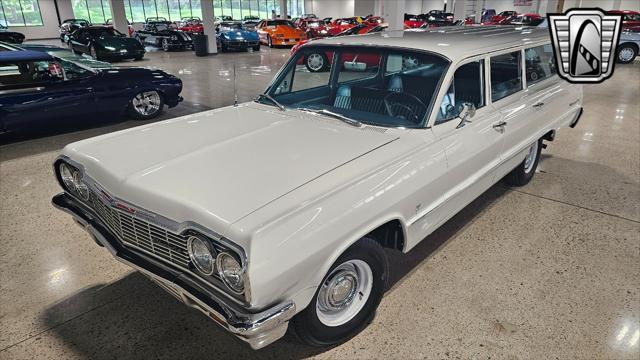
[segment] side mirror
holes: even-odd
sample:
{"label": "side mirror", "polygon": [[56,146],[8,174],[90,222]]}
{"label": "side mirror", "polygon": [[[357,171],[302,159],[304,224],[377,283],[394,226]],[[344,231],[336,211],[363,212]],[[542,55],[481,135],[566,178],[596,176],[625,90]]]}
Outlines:
{"label": "side mirror", "polygon": [[462,108],[458,115],[458,117],[461,121],[460,122],[456,128],[460,128],[466,125],[466,123],[471,123],[470,119],[474,117],[475,115],[476,110],[475,106],[471,103],[462,103]]}

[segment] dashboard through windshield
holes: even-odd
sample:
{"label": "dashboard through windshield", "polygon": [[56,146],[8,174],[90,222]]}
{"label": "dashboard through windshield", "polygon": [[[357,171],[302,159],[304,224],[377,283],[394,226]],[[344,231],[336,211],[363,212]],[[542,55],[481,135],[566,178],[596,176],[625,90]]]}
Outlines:
{"label": "dashboard through windshield", "polygon": [[431,53],[401,49],[373,47],[325,46],[306,46],[297,51],[267,90],[268,95],[284,106],[308,111],[331,112],[364,124],[387,127],[401,127],[414,128],[423,127],[427,117],[431,113],[432,103],[449,63],[444,57]]}

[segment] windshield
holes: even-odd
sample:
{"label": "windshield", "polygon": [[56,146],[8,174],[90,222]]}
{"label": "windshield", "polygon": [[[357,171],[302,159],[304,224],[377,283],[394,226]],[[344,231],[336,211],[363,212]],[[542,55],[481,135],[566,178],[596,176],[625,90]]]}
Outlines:
{"label": "windshield", "polygon": [[242,24],[238,23],[221,23],[220,26],[220,30],[222,31],[226,31],[243,30],[243,28]]}
{"label": "windshield", "polygon": [[285,20],[270,20],[266,22],[266,26],[286,26],[295,27],[291,21]]}
{"label": "windshield", "polygon": [[[268,88],[266,94],[284,106],[309,111],[336,114],[354,121],[377,126],[392,127],[423,127],[432,106],[432,99],[435,95],[449,62],[441,56],[424,52],[376,47],[356,47],[308,46],[300,49],[288,63],[280,74]],[[273,105],[273,101],[263,100],[265,104]]]}

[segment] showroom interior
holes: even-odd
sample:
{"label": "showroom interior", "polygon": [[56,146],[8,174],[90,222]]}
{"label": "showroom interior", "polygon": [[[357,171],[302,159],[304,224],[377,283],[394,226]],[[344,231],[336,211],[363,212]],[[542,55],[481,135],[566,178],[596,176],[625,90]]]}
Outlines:
{"label": "showroom interior", "polygon": [[[113,259],[117,251],[91,232],[91,221],[80,220],[51,199],[69,189],[60,161],[69,161],[72,183],[82,160],[111,169],[82,175],[105,176],[104,182],[149,195],[153,186],[167,190],[148,203],[181,202],[172,212],[188,217],[191,206],[223,223],[227,220],[200,205],[208,195],[229,201],[227,213],[236,215],[252,195],[261,206],[238,218],[238,233],[251,230],[248,218],[268,230],[286,215],[270,218],[269,206],[282,202],[292,214],[308,205],[295,190],[319,191],[312,184],[327,179],[319,200],[341,191],[340,177],[354,176],[358,168],[328,177],[346,164],[344,152],[359,151],[379,140],[385,143],[358,156],[363,158],[397,140],[390,135],[413,129],[400,126],[386,132],[331,112],[293,109],[276,95],[290,68],[339,82],[339,70],[323,63],[319,71],[302,54],[316,43],[365,49],[378,41],[390,47],[422,46],[406,37],[425,32],[505,31],[527,32],[527,25],[503,23],[518,16],[539,19],[571,9],[600,8],[606,12],[635,14],[635,29],[621,29],[624,35],[640,31],[640,0],[0,0],[0,31],[24,34],[24,42],[0,47],[0,359],[292,358],[384,359],[639,359],[640,353],[640,58],[616,63],[609,79],[582,85],[580,118],[541,137],[533,178],[517,187],[497,178],[409,250],[380,243],[387,264],[384,291],[376,312],[360,329],[334,345],[310,346],[298,329],[302,314],[294,326],[273,325],[287,333],[256,351],[241,337],[246,328],[232,328],[227,307],[217,315],[184,285],[167,285],[132,260]],[[219,228],[200,231],[217,240],[202,246],[216,256],[211,266],[221,268],[226,253],[243,269],[249,263],[245,296],[259,299],[259,291],[290,291],[283,274],[262,288],[257,282],[274,274],[266,272],[285,258],[304,258],[300,253],[274,254],[276,248],[290,246],[306,229],[340,225],[310,223],[333,208],[318,206],[308,224],[298,218],[288,237],[238,250]],[[81,73],[111,79],[96,88],[75,88],[74,100],[61,107],[24,102],[11,108],[19,94],[2,82],[3,63],[45,61],[50,75],[68,77],[63,52]],[[144,219],[168,234],[174,224],[188,242],[187,268],[205,273],[196,262],[198,221],[174,221],[169,215],[109,192],[107,185],[90,180],[112,206],[136,221]],[[108,46],[97,49],[97,41],[83,50],[80,32],[94,28],[114,30],[141,50],[128,58],[110,59]],[[433,51],[452,55],[483,48],[465,41],[440,44]],[[385,192],[362,180],[375,195],[343,211],[346,218],[373,199]],[[573,101],[551,89],[538,104]],[[89,96],[102,87],[136,95],[127,97],[111,92],[101,100]],[[253,184],[239,191],[214,188],[235,176],[237,185]],[[322,285],[304,290],[315,296],[335,280],[321,272]],[[318,20],[329,35],[317,35],[304,25]],[[310,120],[326,131],[314,139],[306,132]],[[553,72],[554,89],[573,86]],[[357,77],[371,66],[351,59]],[[266,306],[247,309],[252,319],[266,313]],[[190,176],[186,184],[212,186],[214,190],[175,186]],[[255,45],[232,46],[255,32]],[[295,182],[301,182],[274,199],[267,196]],[[259,161],[277,153],[282,157],[276,165]],[[63,31],[66,19],[84,19],[87,25],[72,24]],[[272,22],[287,21],[288,32],[281,33]],[[410,237],[399,220],[395,236]],[[394,185],[399,189],[411,182],[409,174]],[[542,122],[547,115],[533,114],[526,120]],[[289,131],[283,141],[276,132],[285,125]],[[420,129],[437,138],[437,126]],[[148,85],[156,88],[141,94],[134,88]],[[37,122],[21,124],[27,111]],[[337,63],[337,55],[322,55],[322,60]],[[128,178],[116,178],[117,171],[136,173]],[[195,20],[201,31],[183,30]],[[435,154],[419,166],[427,167],[439,157]],[[396,93],[390,84],[383,104]],[[222,276],[216,280],[233,290],[233,285]],[[161,35],[160,24],[168,24],[169,35]],[[466,124],[463,116],[460,127],[474,127],[474,118]],[[476,117],[492,110],[478,106]],[[416,17],[420,23],[414,30],[408,23]],[[234,139],[223,139],[224,131],[236,134]],[[271,255],[255,262],[261,250]],[[421,215],[422,202],[410,210]],[[392,57],[364,51],[366,56]],[[332,88],[336,101],[342,90]],[[306,252],[321,247],[309,243]],[[347,147],[345,131],[353,138]],[[322,148],[311,156],[314,145]],[[497,19],[505,11],[516,12]]]}

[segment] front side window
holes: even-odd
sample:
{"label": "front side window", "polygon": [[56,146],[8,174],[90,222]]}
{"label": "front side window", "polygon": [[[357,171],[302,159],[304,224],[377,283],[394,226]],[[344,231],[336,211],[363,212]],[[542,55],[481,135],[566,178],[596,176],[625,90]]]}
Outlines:
{"label": "front side window", "polygon": [[329,111],[360,122],[378,126],[415,128],[424,126],[426,115],[430,113],[432,100],[448,64],[447,60],[438,55],[408,50],[395,50],[372,47],[316,47],[301,48],[287,65],[284,74],[275,80],[268,90],[268,94],[285,106],[308,110]]}
{"label": "front side window", "polygon": [[552,76],[556,73],[555,59],[552,46],[550,44],[547,44],[531,48],[525,50],[525,58],[526,70],[527,84],[533,84]]}
{"label": "front side window", "polygon": [[465,103],[471,104],[478,108],[485,106],[484,95],[484,60],[478,60],[462,65],[456,71],[449,87],[438,109],[438,113],[435,125],[457,118]]}
{"label": "front side window", "polygon": [[35,86],[54,81],[63,79],[63,69],[59,63],[51,61],[42,61],[30,62],[24,62],[6,63],[0,64],[0,88],[7,87]]}
{"label": "front side window", "polygon": [[490,62],[491,74],[491,94],[493,103],[505,97],[522,90],[521,61],[521,51],[512,52],[491,57]]}

